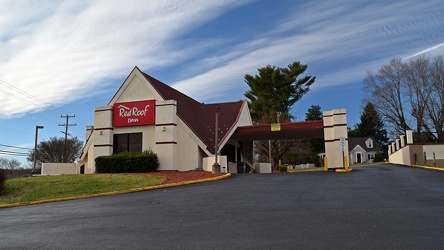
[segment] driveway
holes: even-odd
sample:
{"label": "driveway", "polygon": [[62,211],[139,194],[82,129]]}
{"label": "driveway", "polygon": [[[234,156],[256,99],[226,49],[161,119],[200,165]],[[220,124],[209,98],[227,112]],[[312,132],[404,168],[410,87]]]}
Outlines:
{"label": "driveway", "polygon": [[442,249],[444,245],[444,172],[391,165],[376,165],[356,168],[352,173],[317,172],[262,174],[239,174],[220,181],[120,195],[10,208],[0,209],[0,249],[18,248],[65,249],[92,248],[127,249]]}

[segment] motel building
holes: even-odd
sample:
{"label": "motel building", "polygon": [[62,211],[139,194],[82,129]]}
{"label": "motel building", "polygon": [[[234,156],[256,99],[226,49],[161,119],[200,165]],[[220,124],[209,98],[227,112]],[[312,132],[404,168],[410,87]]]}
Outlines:
{"label": "motel building", "polygon": [[[216,147],[221,172],[242,173],[252,171],[264,173],[271,172],[271,163],[253,163],[253,140],[270,140],[308,138],[325,138],[327,166],[334,169],[348,167],[348,163],[345,159],[348,154],[347,137],[347,127],[345,110],[341,109],[324,112],[324,119],[317,121],[253,125],[248,106],[247,100],[231,102],[206,104],[201,103],[148,75],[135,67],[112,98],[107,106],[96,107],[94,111],[94,126],[86,126],[86,142],[75,173],[95,173],[95,157],[110,155],[124,151],[140,151],[151,149],[158,155],[160,166],[157,170],[166,170],[187,171],[201,169],[210,172],[215,161]],[[215,143],[216,137],[217,132],[217,148]],[[216,132],[216,123],[218,128]]]}

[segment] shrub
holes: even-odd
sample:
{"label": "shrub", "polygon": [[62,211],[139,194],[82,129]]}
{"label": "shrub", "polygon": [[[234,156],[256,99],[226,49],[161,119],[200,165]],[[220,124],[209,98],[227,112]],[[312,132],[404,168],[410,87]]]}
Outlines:
{"label": "shrub", "polygon": [[279,168],[279,172],[287,172],[287,166],[284,165],[280,165]]}
{"label": "shrub", "polygon": [[124,152],[116,154],[109,156],[100,156],[95,159],[97,173],[120,173],[149,172],[156,171],[159,166],[158,155],[151,150],[146,150],[142,152]]}
{"label": "shrub", "polygon": [[6,176],[6,172],[2,169],[0,169],[0,195],[4,193],[5,191],[5,186]]}
{"label": "shrub", "polygon": [[380,162],[384,161],[384,156],[380,153],[382,152],[378,151],[377,152],[375,155],[374,162]]}

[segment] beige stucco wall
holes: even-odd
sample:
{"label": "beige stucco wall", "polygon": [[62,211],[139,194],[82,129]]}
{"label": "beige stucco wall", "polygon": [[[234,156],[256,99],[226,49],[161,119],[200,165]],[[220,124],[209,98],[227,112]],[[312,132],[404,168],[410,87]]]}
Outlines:
{"label": "beige stucco wall", "polygon": [[[406,137],[407,144],[403,147],[404,136],[402,135],[393,142],[391,144],[389,154],[389,162],[392,163],[406,165],[411,165],[444,166],[444,144],[413,144],[412,134],[412,130],[407,130]],[[424,154],[426,155],[426,159],[424,159]]]}
{"label": "beige stucco wall", "polygon": [[435,145],[424,145],[423,148],[424,152],[426,152],[427,159],[433,160],[433,153],[435,153],[435,159],[444,159],[444,144],[439,144]]}
{"label": "beige stucco wall", "polygon": [[[325,111],[323,114],[325,149],[327,159],[328,169],[343,168],[344,166],[343,154],[347,159],[347,168],[350,165],[348,143],[348,138],[346,114],[346,109],[337,109],[330,111]],[[345,138],[344,151],[342,151],[341,143],[340,139]]]}
{"label": "beige stucco wall", "polygon": [[389,156],[389,161],[390,163],[406,165],[411,165],[410,158],[410,148],[407,146],[395,152]]}
{"label": "beige stucco wall", "polygon": [[41,175],[52,175],[71,174],[75,174],[78,172],[77,169],[77,165],[74,163],[43,163],[42,166],[41,171]]}
{"label": "beige stucco wall", "polygon": [[131,102],[136,101],[154,99],[159,101],[163,99],[154,89],[150,84],[146,84],[146,80],[143,75],[136,71],[133,71],[122,86],[119,92],[123,93],[121,95],[117,95],[111,100],[111,104],[123,102]]}
{"label": "beige stucco wall", "polygon": [[[426,165],[433,166],[435,163],[433,160],[433,153],[435,153],[435,159],[437,167],[444,162],[444,145],[440,144],[438,145],[409,145],[395,152],[389,156],[389,160],[391,163],[407,165],[412,165],[416,164],[421,165]],[[426,154],[426,162],[424,162],[424,151]],[[416,153],[417,161],[414,160],[415,155]]]}
{"label": "beige stucco wall", "polygon": [[168,100],[164,101],[156,101],[156,109],[155,120],[156,124],[154,133],[151,138],[152,139],[154,138],[155,147],[152,148],[157,154],[159,159],[160,165],[159,170],[175,170],[178,163],[177,152],[178,151],[177,146],[178,142],[177,131],[177,102],[173,100]]}
{"label": "beige stucco wall", "polygon": [[193,135],[197,141],[198,140],[192,132],[186,125],[182,120],[178,119],[177,137],[178,139],[177,150],[177,154],[178,162],[176,167],[178,171],[182,171],[193,170],[199,167],[202,163],[201,164],[202,159],[198,157],[199,155],[199,147],[196,143],[192,138]]}
{"label": "beige stucco wall", "polygon": [[[212,167],[215,162],[215,157],[213,154],[212,156],[203,158],[202,161],[203,162],[202,167],[204,171],[208,171],[212,172]],[[220,156],[219,154],[218,158],[218,162],[220,166],[220,169],[221,173],[226,173],[227,167],[227,157],[225,156]]]}

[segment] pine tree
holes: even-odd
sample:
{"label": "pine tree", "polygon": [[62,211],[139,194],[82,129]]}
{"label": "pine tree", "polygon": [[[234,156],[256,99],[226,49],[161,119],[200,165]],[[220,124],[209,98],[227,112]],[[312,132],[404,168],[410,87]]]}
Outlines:
{"label": "pine tree", "polygon": [[[282,68],[269,65],[263,68],[258,69],[259,74],[254,76],[249,75],[245,75],[245,81],[251,89],[243,94],[248,98],[252,119],[256,122],[260,123],[265,118],[270,117],[273,119],[278,112],[282,115],[288,115],[294,103],[298,101],[309,91],[309,88],[314,82],[316,78],[309,75],[300,77],[300,75],[304,73],[308,66],[304,65],[299,62],[293,62],[286,68]],[[267,123],[272,122],[276,122],[274,121],[268,121]]]}
{"label": "pine tree", "polygon": [[323,115],[321,109],[322,108],[318,105],[311,105],[307,111],[305,119],[306,121],[321,120],[323,119]]}
{"label": "pine tree", "polygon": [[355,131],[358,136],[374,137],[377,142],[380,149],[384,149],[386,144],[388,140],[387,133],[386,129],[384,127],[384,123],[376,110],[374,106],[371,102],[368,102],[364,108],[364,110],[360,117],[360,123],[356,124],[356,129]]}
{"label": "pine tree", "polygon": [[[286,68],[282,68],[269,65],[258,69],[258,74],[254,76],[246,74],[244,79],[250,88],[244,94],[248,100],[251,116],[254,123],[273,123],[278,122],[279,115],[279,122],[290,122],[291,118],[290,111],[293,105],[298,101],[310,90],[310,86],[314,83],[315,77],[308,75],[303,75],[308,66],[304,65],[297,61],[290,64]],[[294,140],[272,141],[255,141],[255,147],[256,153],[259,154],[259,158],[268,159],[268,152],[272,151],[272,160],[274,167],[277,167],[277,162],[284,157],[295,144]]]}
{"label": "pine tree", "polygon": [[[318,153],[325,152],[325,148],[324,139],[322,138],[314,138],[310,139],[305,139],[308,144],[314,156],[317,156]],[[305,121],[322,120],[323,116],[320,105],[311,105],[307,111],[305,119]]]}

